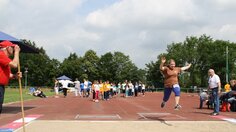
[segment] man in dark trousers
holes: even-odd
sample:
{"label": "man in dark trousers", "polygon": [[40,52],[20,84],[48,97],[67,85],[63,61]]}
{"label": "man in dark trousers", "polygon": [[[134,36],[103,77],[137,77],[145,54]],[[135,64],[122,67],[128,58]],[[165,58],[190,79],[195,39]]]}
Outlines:
{"label": "man in dark trousers", "polygon": [[[20,50],[19,46],[14,44],[9,41],[4,41],[0,43],[0,115],[2,111],[2,107],[4,100],[5,86],[8,85],[9,81],[9,79],[18,78],[18,77],[22,77],[22,73],[18,73],[15,75],[11,73],[11,68],[17,68],[19,60],[19,56]],[[12,55],[14,55],[13,59],[8,58]]]}

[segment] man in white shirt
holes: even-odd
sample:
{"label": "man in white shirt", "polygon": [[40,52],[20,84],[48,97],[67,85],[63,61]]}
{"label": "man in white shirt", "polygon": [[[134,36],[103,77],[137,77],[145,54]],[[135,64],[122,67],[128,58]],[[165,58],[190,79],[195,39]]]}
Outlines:
{"label": "man in white shirt", "polygon": [[59,81],[62,85],[64,97],[68,96],[67,95],[67,92],[68,88],[69,80],[61,80]]}
{"label": "man in white shirt", "polygon": [[208,88],[212,90],[212,95],[214,107],[214,113],[213,111],[212,115],[215,115],[213,116],[219,115],[219,95],[221,91],[221,84],[219,76],[215,74],[214,70],[213,69],[209,69],[208,72],[209,78],[208,82],[209,86]]}
{"label": "man in white shirt", "polygon": [[89,91],[90,93],[89,87],[89,83],[87,79],[84,79],[84,84],[85,96],[88,97],[89,97]]}

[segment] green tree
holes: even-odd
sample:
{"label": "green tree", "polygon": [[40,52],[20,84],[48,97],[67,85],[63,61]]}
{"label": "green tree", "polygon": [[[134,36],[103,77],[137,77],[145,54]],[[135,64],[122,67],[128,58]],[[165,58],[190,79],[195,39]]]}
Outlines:
{"label": "green tree", "polygon": [[82,80],[81,75],[84,73],[83,68],[83,61],[81,60],[83,60],[80,56],[80,58],[75,54],[77,53],[71,53],[68,58],[65,58],[60,66],[60,75],[65,75],[71,78],[71,79],[80,78],[78,79]]}
{"label": "green tree", "polygon": [[82,64],[84,73],[83,76],[85,78],[87,78],[92,81],[94,80],[98,80],[99,79],[98,75],[99,77],[98,73],[99,75],[98,68],[98,64],[100,59],[97,55],[95,51],[91,50],[88,50],[85,54],[83,58],[83,66]]}
{"label": "green tree", "polygon": [[98,66],[100,76],[99,77],[100,79],[105,80],[114,81],[115,71],[115,69],[113,61],[113,56],[111,52],[109,52],[101,56]]}
{"label": "green tree", "polygon": [[99,64],[100,77],[104,80],[108,80],[113,81],[117,83],[119,82],[123,82],[125,80],[129,80],[133,82],[140,81],[141,81],[145,82],[146,78],[145,77],[146,71],[141,69],[138,69],[135,65],[130,59],[129,56],[124,55],[122,52],[114,52],[114,54],[113,54],[109,52],[100,57],[101,58]]}

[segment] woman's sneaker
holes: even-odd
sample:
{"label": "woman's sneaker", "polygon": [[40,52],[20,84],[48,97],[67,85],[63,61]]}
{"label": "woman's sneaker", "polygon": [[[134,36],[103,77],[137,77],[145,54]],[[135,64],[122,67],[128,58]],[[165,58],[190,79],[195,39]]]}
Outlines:
{"label": "woman's sneaker", "polygon": [[163,108],[165,106],[165,102],[162,102],[161,104],[161,108]]}
{"label": "woman's sneaker", "polygon": [[174,109],[176,110],[180,110],[178,109],[182,108],[182,106],[178,104],[177,104]]}
{"label": "woman's sneaker", "polygon": [[220,114],[218,113],[214,112],[210,114],[213,116],[216,116]]}

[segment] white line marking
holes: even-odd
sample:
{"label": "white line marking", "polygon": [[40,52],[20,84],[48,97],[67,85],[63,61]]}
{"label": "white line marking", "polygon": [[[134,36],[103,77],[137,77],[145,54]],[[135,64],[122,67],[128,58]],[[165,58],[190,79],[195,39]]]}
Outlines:
{"label": "white line marking", "polygon": [[[25,123],[29,123],[29,122],[34,120],[38,118],[32,117],[25,117],[24,120]],[[22,123],[23,121],[22,117],[21,119],[15,120],[14,123]]]}

